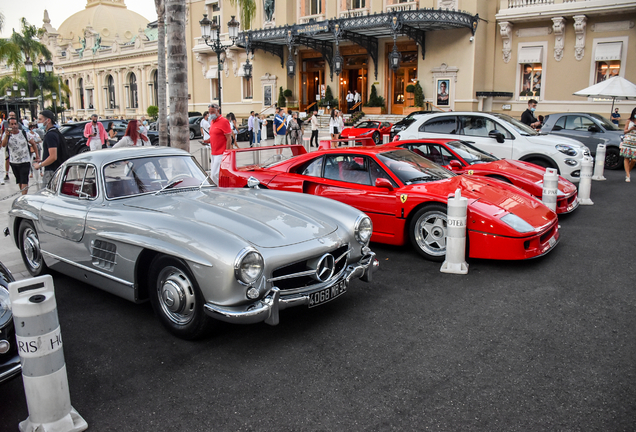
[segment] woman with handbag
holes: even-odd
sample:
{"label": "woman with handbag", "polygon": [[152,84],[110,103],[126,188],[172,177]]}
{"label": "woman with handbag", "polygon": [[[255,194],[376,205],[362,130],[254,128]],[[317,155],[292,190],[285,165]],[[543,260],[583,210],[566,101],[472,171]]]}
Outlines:
{"label": "woman with handbag", "polygon": [[630,172],[636,164],[636,107],[632,111],[630,116],[626,123],[624,130],[625,135],[620,146],[620,154],[624,159],[624,166],[626,174],[625,182],[630,182]]}
{"label": "woman with handbag", "polygon": [[338,110],[333,108],[329,122],[329,131],[331,135],[331,148],[336,148],[338,143],[333,140],[338,140],[341,132],[339,119],[338,116]]}

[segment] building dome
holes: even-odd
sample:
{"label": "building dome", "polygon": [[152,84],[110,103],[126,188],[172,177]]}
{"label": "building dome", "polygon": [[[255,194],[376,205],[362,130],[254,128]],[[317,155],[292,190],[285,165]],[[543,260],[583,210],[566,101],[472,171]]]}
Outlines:
{"label": "building dome", "polygon": [[123,0],[87,0],[87,4],[85,9],[72,15],[61,24],[58,29],[60,44],[65,45],[71,42],[75,48],[79,48],[81,44],[79,38],[84,38],[87,26],[93,31],[99,33],[102,39],[101,46],[110,46],[116,39],[121,43],[131,42],[138,33],[138,29],[145,29],[149,21],[138,13],[128,10]]}

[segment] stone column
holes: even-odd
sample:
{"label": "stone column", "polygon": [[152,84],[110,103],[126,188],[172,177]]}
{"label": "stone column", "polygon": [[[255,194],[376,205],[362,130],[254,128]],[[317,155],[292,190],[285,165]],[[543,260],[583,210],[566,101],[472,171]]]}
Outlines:
{"label": "stone column", "polygon": [[138,66],[138,84],[137,86],[139,107],[138,108],[142,115],[146,114],[149,104],[148,104],[146,80],[146,66]]}

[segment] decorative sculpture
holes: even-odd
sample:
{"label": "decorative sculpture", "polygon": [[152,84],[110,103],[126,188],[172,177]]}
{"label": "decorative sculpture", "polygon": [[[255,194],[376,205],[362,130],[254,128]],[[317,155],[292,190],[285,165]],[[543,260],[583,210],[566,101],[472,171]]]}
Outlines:
{"label": "decorative sculpture", "polygon": [[264,9],[266,21],[272,21],[274,18],[275,4],[275,0],[264,0]]}

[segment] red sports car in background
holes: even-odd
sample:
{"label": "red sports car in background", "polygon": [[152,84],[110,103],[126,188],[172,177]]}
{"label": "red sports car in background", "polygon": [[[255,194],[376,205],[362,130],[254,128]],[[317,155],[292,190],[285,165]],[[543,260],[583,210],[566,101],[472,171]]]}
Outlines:
{"label": "red sports car in background", "polygon": [[[345,128],[340,134],[342,139],[364,137],[370,137],[375,145],[382,144],[382,135],[390,135],[392,124],[388,122],[370,121],[364,121],[359,123],[354,127]],[[362,143],[362,145],[372,145],[368,140],[364,140],[360,141],[357,141]]]}
{"label": "red sports car in background", "polygon": [[[527,162],[505,159],[500,159],[473,146],[463,141],[448,139],[424,139],[411,141],[400,141],[387,144],[387,146],[395,146],[408,149],[458,174],[485,176],[498,179],[512,184],[541,199],[543,190],[543,177],[545,173],[545,168]],[[577,187],[565,178],[558,176],[557,215],[571,212],[578,207]]]}
{"label": "red sports car in background", "polygon": [[225,153],[221,167],[220,187],[245,187],[251,176],[258,180],[262,187],[323,196],[348,204],[365,212],[373,221],[372,241],[402,246],[410,240],[420,254],[430,260],[443,261],[446,251],[447,218],[446,213],[448,196],[460,187],[463,196],[468,198],[467,236],[469,257],[508,260],[533,258],[545,254],[553,248],[559,240],[557,215],[528,193],[512,185],[481,176],[459,176],[406,149],[385,146],[342,148],[306,153],[302,146],[277,146],[234,150]]}

